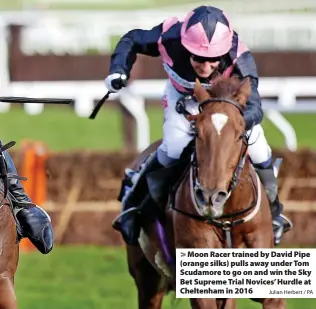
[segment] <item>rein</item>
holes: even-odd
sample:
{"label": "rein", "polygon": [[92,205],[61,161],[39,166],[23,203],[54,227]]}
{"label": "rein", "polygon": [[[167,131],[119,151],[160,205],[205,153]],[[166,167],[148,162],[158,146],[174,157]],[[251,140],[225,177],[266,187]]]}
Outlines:
{"label": "rein", "polygon": [[[232,248],[232,242],[231,231],[233,227],[248,221],[254,217],[259,210],[261,195],[259,181],[257,175],[258,189],[258,194],[254,183],[252,180],[253,189],[255,198],[250,206],[243,210],[229,214],[225,214],[215,219],[209,218],[205,218],[204,216],[192,214],[175,207],[175,203],[171,203],[171,209],[191,218],[200,221],[213,225],[221,229],[227,241],[228,248]],[[240,177],[246,161],[247,151],[249,144],[249,140],[251,133],[247,136],[246,132],[239,137],[243,140],[243,146],[241,150],[238,163],[235,169],[228,188],[229,195],[233,192],[239,183]],[[183,114],[191,123],[192,134],[197,138],[198,134],[194,121],[190,121],[187,117],[192,114],[186,110],[185,101],[192,100],[192,96],[186,96],[177,101],[176,107],[177,113]],[[233,100],[225,98],[210,98],[199,103],[199,111],[202,112],[205,105],[216,102],[224,102],[232,105],[236,107],[242,116],[244,115],[244,106]],[[183,180],[189,169],[197,169],[197,165],[196,152],[194,152],[191,163],[183,174],[181,181]],[[232,219],[244,214],[252,210],[254,210],[245,217],[231,221],[220,221],[218,220],[231,218]],[[192,175],[190,175],[190,180],[192,183]],[[192,200],[196,203],[194,198],[192,195]],[[192,191],[192,184],[191,182],[190,186]]]}

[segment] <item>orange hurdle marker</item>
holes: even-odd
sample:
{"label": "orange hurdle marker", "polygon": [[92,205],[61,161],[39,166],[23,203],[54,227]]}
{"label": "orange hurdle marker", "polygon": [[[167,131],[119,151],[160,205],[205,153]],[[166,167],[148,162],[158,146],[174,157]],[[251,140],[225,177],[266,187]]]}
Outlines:
{"label": "orange hurdle marker", "polygon": [[[46,200],[47,194],[47,184],[46,171],[45,167],[48,156],[48,151],[44,143],[36,141],[22,141],[22,150],[23,160],[22,169],[20,174],[28,178],[27,181],[21,181],[25,191],[30,197],[34,203],[41,206]],[[28,238],[23,238],[20,243],[20,248],[22,252],[27,252],[34,251],[35,248]]]}

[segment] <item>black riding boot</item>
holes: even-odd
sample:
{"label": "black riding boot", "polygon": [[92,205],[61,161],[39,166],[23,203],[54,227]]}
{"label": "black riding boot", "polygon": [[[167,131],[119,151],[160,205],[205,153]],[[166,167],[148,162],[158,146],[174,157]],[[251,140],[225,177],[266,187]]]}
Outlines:
{"label": "black riding boot", "polygon": [[148,159],[145,163],[145,166],[141,170],[138,177],[138,180],[133,184],[131,177],[136,174],[136,171],[129,170],[122,184],[122,190],[126,189],[125,197],[122,191],[118,199],[118,200],[122,202],[122,212],[119,217],[114,220],[113,224],[113,228],[121,232],[123,238],[126,243],[130,245],[134,245],[138,243],[138,239],[140,230],[140,226],[138,221],[139,209],[139,205],[142,200],[145,196],[138,196],[143,192],[140,192],[142,187],[143,189],[146,184],[146,176],[149,172],[161,169],[164,167],[158,162],[156,151]]}
{"label": "black riding boot", "polygon": [[[125,196],[122,199],[123,193],[120,194],[119,199],[123,205],[123,209],[121,214],[118,218],[114,220],[113,227],[121,232],[125,242],[132,245],[137,244],[141,226],[139,219],[141,214],[144,217],[154,217],[156,204],[157,208],[163,209],[167,202],[171,186],[178,178],[181,172],[183,172],[183,164],[179,164],[178,160],[171,166],[165,167],[159,163],[156,151],[149,158],[140,172],[138,180]],[[133,171],[129,171],[131,175],[123,180],[123,187],[128,186],[128,182],[131,182],[131,177],[137,172]],[[148,190],[148,191],[141,192],[142,188]],[[186,163],[186,161],[180,161],[182,162]],[[148,205],[151,207],[146,207]]]}
{"label": "black riding boot", "polygon": [[264,187],[268,197],[270,203],[270,207],[272,216],[273,229],[274,233],[274,242],[277,246],[281,241],[283,235],[285,231],[284,228],[284,222],[282,216],[283,206],[279,200],[278,195],[278,188],[277,179],[275,176],[273,168],[272,159],[271,162],[268,166],[264,167],[261,165],[254,165],[257,173]]}
{"label": "black riding boot", "polygon": [[[46,254],[52,250],[53,246],[53,232],[50,218],[46,212],[41,208],[33,203],[24,190],[21,182],[17,179],[9,179],[9,191],[12,197],[12,203],[14,208],[14,212],[22,231],[19,231],[22,233],[21,237],[28,237],[32,243],[41,253]],[[8,173],[18,174],[16,168],[12,159],[7,151],[5,151],[4,155],[7,165]]]}

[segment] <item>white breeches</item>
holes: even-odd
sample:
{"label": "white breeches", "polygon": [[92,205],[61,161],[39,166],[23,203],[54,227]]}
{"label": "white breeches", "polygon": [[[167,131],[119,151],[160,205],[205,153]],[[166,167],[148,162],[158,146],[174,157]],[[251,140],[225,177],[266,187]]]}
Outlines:
{"label": "white breeches", "polygon": [[[168,80],[162,101],[162,104],[164,108],[163,140],[163,141],[158,150],[158,158],[161,164],[165,166],[172,164],[174,160],[178,159],[181,155],[183,150],[193,138],[193,136],[189,134],[190,130],[190,124],[184,116],[178,113],[175,109],[176,103],[182,95],[176,91],[176,90]],[[266,162],[271,158],[271,149],[266,140],[263,129],[259,123],[254,128],[249,140],[250,145],[248,148],[248,153],[253,164],[258,164]],[[194,115],[198,114],[198,105],[193,101],[187,101],[186,106],[187,111]]]}

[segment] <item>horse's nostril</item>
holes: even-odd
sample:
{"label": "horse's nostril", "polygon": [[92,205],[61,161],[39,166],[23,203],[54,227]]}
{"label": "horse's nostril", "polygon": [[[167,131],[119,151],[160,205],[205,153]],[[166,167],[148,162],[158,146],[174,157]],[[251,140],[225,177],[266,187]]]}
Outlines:
{"label": "horse's nostril", "polygon": [[227,191],[223,191],[221,190],[217,192],[215,192],[212,196],[212,201],[213,205],[222,204],[226,199],[226,198],[228,195]]}
{"label": "horse's nostril", "polygon": [[228,193],[225,191],[219,191],[218,193],[218,197],[225,198],[226,197]]}

